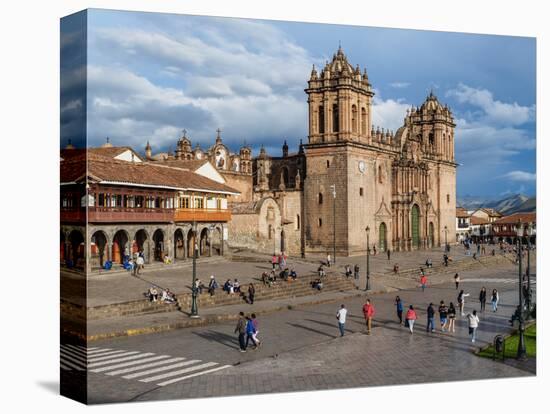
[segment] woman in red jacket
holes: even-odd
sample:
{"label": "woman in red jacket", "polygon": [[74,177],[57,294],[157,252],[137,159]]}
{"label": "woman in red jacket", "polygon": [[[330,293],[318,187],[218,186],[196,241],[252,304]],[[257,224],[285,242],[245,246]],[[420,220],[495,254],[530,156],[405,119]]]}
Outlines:
{"label": "woman in red jacket", "polygon": [[367,326],[367,335],[370,335],[372,326],[372,318],[374,317],[375,311],[374,306],[371,304],[370,299],[367,299],[366,303],[363,307],[363,311]]}
{"label": "woman in red jacket", "polygon": [[417,320],[417,315],[413,307],[413,305],[410,305],[408,310],[406,314],[406,321],[410,330],[411,334],[413,333],[413,329],[416,318]]}

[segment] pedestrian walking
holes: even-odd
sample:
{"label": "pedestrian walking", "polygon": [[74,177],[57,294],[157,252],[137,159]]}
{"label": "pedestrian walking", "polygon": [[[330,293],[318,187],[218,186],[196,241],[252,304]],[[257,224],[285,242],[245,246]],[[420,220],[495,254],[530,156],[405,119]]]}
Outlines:
{"label": "pedestrian walking", "polygon": [[375,257],[377,253],[376,250],[376,244],[373,244],[373,254]]}
{"label": "pedestrian walking", "polygon": [[441,300],[440,303],[438,310],[438,311],[440,319],[441,332],[445,332],[445,328],[447,323],[448,313],[448,309],[443,300]]}
{"label": "pedestrian walking", "polygon": [[248,289],[248,300],[250,305],[252,305],[254,302],[255,292],[255,288],[253,284],[251,283],[250,282]]}
{"label": "pedestrian walking", "polygon": [[358,264],[357,263],[354,267],[354,276],[355,280],[359,280],[359,273],[360,269]]}
{"label": "pedestrian walking", "polygon": [[449,332],[455,332],[455,327],[456,311],[453,303],[451,301],[447,312],[447,316],[449,324],[448,329]]}
{"label": "pedestrian walking", "polygon": [[387,249],[387,259],[389,262],[391,257],[391,253],[390,249]]}
{"label": "pedestrian walking", "polygon": [[338,321],[338,324],[340,332],[340,336],[343,337],[344,335],[344,329],[346,320],[347,310],[344,304],[341,304],[341,306],[337,313],[336,317]]}
{"label": "pedestrian walking", "polygon": [[499,296],[497,289],[493,289],[491,297],[491,300],[493,312],[497,312],[498,308]]}
{"label": "pedestrian walking", "polygon": [[399,296],[396,296],[395,301],[396,308],[397,314],[399,321],[400,326],[403,322],[403,305],[402,301]]}
{"label": "pedestrian walking", "polygon": [[473,309],[473,312],[467,315],[468,319],[469,333],[472,337],[471,342],[474,343],[476,339],[476,333],[479,323],[479,318],[477,315],[477,311]]}
{"label": "pedestrian walking", "polygon": [[346,278],[348,278],[352,276],[352,272],[351,267],[348,263],[346,266],[345,264],[345,272]]}
{"label": "pedestrian walking", "polygon": [[252,323],[254,327],[253,339],[256,344],[257,347],[260,347],[262,342],[258,338],[259,330],[258,325],[258,321],[254,312],[253,314],[252,312],[251,317]]}
{"label": "pedestrian walking", "polygon": [[424,292],[427,285],[427,279],[426,275],[422,273],[420,280],[421,288],[422,286],[422,291]]}
{"label": "pedestrian walking", "polygon": [[140,253],[137,258],[136,261],[136,274],[139,275],[140,275],[140,271],[143,269],[144,265],[144,258],[143,253]]}
{"label": "pedestrian walking", "polygon": [[434,321],[435,311],[433,307],[433,303],[430,303],[427,309],[427,323],[426,332],[435,332],[435,326]]}
{"label": "pedestrian walking", "polygon": [[250,317],[246,317],[246,339],[245,348],[247,349],[250,341],[253,345],[253,349],[256,349],[257,347],[256,341],[254,340],[255,328],[252,320]]}
{"label": "pedestrian walking", "polygon": [[460,277],[458,273],[455,273],[454,279],[455,285],[455,289],[458,290],[459,285],[460,281]]}
{"label": "pedestrian walking", "polygon": [[372,326],[372,320],[375,314],[375,310],[373,305],[371,303],[370,299],[367,299],[365,304],[363,307],[363,311],[366,322],[367,328],[367,335],[370,335]]}
{"label": "pedestrian walking", "polygon": [[245,335],[247,331],[247,321],[245,317],[243,312],[240,312],[236,327],[234,331],[236,333],[238,333],[238,338],[240,350],[240,352],[246,352],[246,348]]}
{"label": "pedestrian walking", "polygon": [[331,258],[330,253],[327,253],[327,257],[326,261],[327,263],[327,267],[331,267]]}
{"label": "pedestrian walking", "polygon": [[486,288],[484,287],[483,286],[479,294],[480,308],[480,312],[485,312],[487,294],[486,292]]}
{"label": "pedestrian walking", "polygon": [[468,294],[464,293],[464,290],[461,290],[457,298],[457,303],[458,301],[459,309],[462,317],[463,315],[464,317],[464,307],[465,297],[469,296],[469,292]]}
{"label": "pedestrian walking", "polygon": [[413,307],[413,305],[410,305],[406,315],[406,319],[407,325],[409,328],[411,335],[413,332],[414,324],[417,318],[417,315]]}

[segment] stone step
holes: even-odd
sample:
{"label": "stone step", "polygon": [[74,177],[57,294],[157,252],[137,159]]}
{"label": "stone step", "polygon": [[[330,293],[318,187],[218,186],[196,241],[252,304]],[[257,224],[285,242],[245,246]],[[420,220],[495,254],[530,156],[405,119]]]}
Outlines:
{"label": "stone step", "polygon": [[[176,295],[178,304],[168,304],[160,302],[151,302],[147,299],[117,304],[95,307],[88,310],[87,315],[88,319],[99,319],[111,317],[170,312],[180,309],[190,309],[192,298],[191,292],[185,292]],[[293,282],[279,282],[271,287],[258,283],[254,284],[256,292],[255,301],[280,299],[312,295],[319,292],[312,288],[310,282],[316,277],[303,277]],[[238,304],[245,303],[244,297],[236,294],[230,295],[218,289],[215,295],[211,297],[205,290],[198,298],[198,306],[204,308]],[[323,281],[324,285],[323,292],[342,291],[356,289],[353,280],[338,276],[327,276]]]}

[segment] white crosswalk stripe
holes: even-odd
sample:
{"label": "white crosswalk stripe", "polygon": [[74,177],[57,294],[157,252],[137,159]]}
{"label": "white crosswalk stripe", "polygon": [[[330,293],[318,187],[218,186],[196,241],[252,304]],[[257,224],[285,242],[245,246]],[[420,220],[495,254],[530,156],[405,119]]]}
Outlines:
{"label": "white crosswalk stripe", "polygon": [[65,371],[87,371],[114,377],[119,376],[127,380],[135,380],[145,383],[154,383],[159,386],[165,386],[203,375],[207,375],[231,367],[231,365],[221,365],[217,362],[206,362],[196,359],[189,359],[167,355],[158,355],[154,353],[110,348],[103,348],[99,347],[87,348],[80,345],[60,344],[60,368]]}

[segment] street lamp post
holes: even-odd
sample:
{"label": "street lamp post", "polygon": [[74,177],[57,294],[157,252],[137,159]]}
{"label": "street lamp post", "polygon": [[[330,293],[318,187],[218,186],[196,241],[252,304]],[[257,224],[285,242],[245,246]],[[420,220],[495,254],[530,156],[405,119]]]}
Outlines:
{"label": "street lamp post", "polygon": [[193,249],[192,272],[192,300],[190,316],[192,318],[199,318],[198,311],[197,297],[196,276],[196,271],[197,249],[197,240],[196,242],[197,234],[197,226],[195,220],[193,223]]}
{"label": "street lamp post", "polygon": [[533,224],[529,223],[527,229],[527,267],[526,271],[527,279],[527,299],[526,297],[527,304],[528,316],[526,317],[530,318],[531,312],[531,295],[530,272],[530,256],[531,246],[530,239],[532,231],[532,225]]}
{"label": "street lamp post", "polygon": [[336,261],[336,188],[335,184],[334,184],[330,186],[332,190],[333,200],[333,262],[335,265]]}
{"label": "street lamp post", "polygon": [[519,339],[517,353],[517,360],[524,360],[526,357],[526,348],[524,334],[525,329],[523,316],[524,312],[523,305],[523,286],[522,263],[522,245],[521,240],[523,236],[523,227],[521,221],[518,221],[516,228],[518,239],[519,276]]}
{"label": "street lamp post", "polygon": [[370,248],[369,235],[370,229],[367,225],[366,229],[367,241],[367,251],[366,272],[366,291],[370,290],[370,261],[369,263],[370,255]]}

